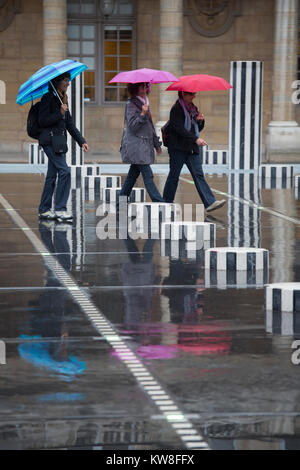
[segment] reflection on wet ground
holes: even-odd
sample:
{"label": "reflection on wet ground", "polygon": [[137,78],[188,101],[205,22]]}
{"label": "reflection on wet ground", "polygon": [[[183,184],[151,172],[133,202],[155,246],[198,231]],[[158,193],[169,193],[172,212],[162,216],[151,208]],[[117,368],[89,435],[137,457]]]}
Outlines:
{"label": "reflection on wet ground", "polygon": [[[204,250],[191,255],[182,241],[177,251],[162,251],[161,240],[98,239],[95,230],[101,218],[95,214],[100,200],[88,200],[80,188],[73,189],[70,207],[76,216],[73,225],[38,222],[36,213],[43,182],[41,175],[0,175],[1,193],[24,220],[28,227],[17,225],[7,210],[0,205],[0,337],[6,348],[6,364],[0,364],[0,448],[5,449],[88,449],[186,449],[186,443],[166,416],[128,368],[123,356],[96,328],[72,294],[26,236],[27,227],[31,229],[57,261],[57,267],[70,274],[78,287],[113,326],[115,332],[147,369],[151,377],[176,405],[182,414],[211,449],[300,449],[299,367],[291,362],[293,340],[300,339],[299,314],[294,314],[293,329],[282,335],[280,316],[267,319],[264,307],[264,290],[262,286],[236,284],[229,287],[214,285],[207,287],[204,266]],[[300,201],[295,200],[293,188],[264,190],[253,175],[224,175],[206,177],[217,194],[234,194],[226,206],[210,215],[206,220],[215,223],[217,246],[249,246],[267,248],[270,254],[269,282],[300,281]],[[200,203],[189,176],[183,176],[175,201],[181,204]],[[162,189],[166,177],[156,176],[158,187]]]}

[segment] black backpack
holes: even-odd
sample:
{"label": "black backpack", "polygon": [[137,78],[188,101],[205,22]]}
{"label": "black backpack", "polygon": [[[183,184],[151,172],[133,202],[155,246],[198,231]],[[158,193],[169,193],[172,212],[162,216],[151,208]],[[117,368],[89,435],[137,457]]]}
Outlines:
{"label": "black backpack", "polygon": [[27,119],[27,133],[30,137],[34,139],[38,139],[41,132],[41,130],[38,124],[38,116],[40,104],[41,103],[40,101],[36,103],[37,104],[32,105],[29,111]]}
{"label": "black backpack", "polygon": [[168,147],[169,132],[170,128],[170,123],[168,120],[161,129],[162,138],[163,144],[165,147]]}

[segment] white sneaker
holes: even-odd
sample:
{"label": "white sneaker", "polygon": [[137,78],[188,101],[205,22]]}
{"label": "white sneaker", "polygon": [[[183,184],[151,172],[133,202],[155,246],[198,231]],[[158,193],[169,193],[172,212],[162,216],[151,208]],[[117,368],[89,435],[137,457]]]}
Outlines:
{"label": "white sneaker", "polygon": [[66,211],[55,211],[56,218],[62,220],[71,220],[73,219],[73,215],[70,214]]}
{"label": "white sneaker", "polygon": [[226,201],[227,200],[223,199],[219,201],[217,201],[217,200],[205,209],[207,211],[205,212],[210,212],[219,208],[223,207],[226,202]]}
{"label": "white sneaker", "polygon": [[53,220],[55,220],[57,217],[55,213],[51,210],[47,211],[43,213],[40,213],[39,216],[40,219]]}

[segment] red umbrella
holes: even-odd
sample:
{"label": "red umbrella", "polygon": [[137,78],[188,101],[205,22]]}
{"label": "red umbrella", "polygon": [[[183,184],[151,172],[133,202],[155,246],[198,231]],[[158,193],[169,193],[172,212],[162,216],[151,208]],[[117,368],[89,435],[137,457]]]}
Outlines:
{"label": "red umbrella", "polygon": [[173,83],[165,90],[172,91],[176,91],[195,92],[204,91],[227,90],[233,88],[227,81],[220,77],[202,74],[194,74],[196,75],[182,76],[180,77],[178,82]]}

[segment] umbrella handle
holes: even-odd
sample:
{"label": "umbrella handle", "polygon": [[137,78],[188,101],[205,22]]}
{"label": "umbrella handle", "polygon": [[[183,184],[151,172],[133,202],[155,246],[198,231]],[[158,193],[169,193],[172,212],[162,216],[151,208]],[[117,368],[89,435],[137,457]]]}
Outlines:
{"label": "umbrella handle", "polygon": [[51,80],[49,81],[56,95],[59,99],[62,106],[63,103],[60,97],[52,83]]}

